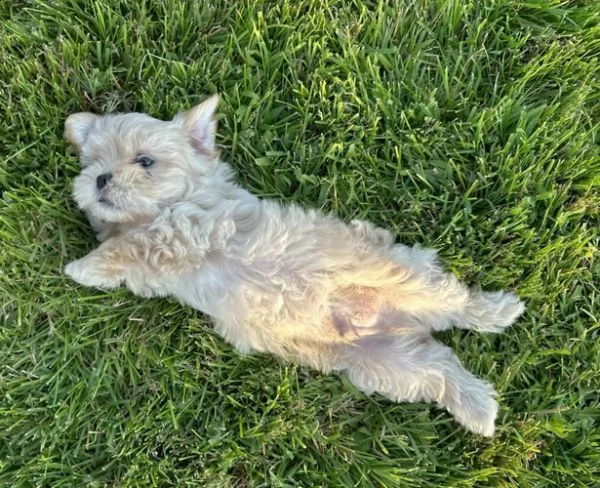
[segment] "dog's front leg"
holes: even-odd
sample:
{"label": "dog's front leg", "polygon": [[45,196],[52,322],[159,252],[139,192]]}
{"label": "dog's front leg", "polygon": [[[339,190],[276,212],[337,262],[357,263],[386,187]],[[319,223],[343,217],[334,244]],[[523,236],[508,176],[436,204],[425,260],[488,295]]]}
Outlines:
{"label": "dog's front leg", "polygon": [[193,233],[195,240],[191,240],[181,229],[173,227],[170,221],[143,226],[127,234],[107,239],[96,249],[84,257],[68,264],[65,268],[65,273],[80,284],[105,289],[112,289],[124,284],[137,295],[148,296],[166,293],[160,286],[161,277],[186,272],[202,264],[211,245],[209,235],[203,235],[201,231]]}
{"label": "dog's front leg", "polygon": [[117,288],[125,282],[130,288],[132,284],[136,288],[143,287],[145,279],[152,271],[151,263],[157,264],[156,256],[161,250],[169,254],[169,232],[165,231],[166,226],[155,228],[149,231],[149,226],[144,226],[124,235],[109,238],[97,248],[82,258],[67,264],[64,270],[67,275],[77,282],[86,286],[107,289]]}
{"label": "dog's front leg", "polygon": [[113,238],[107,240],[96,249],[84,257],[74,261],[66,265],[64,272],[75,281],[86,286],[107,289],[116,288],[122,284],[135,267],[135,262],[126,255],[121,248],[123,239]]}

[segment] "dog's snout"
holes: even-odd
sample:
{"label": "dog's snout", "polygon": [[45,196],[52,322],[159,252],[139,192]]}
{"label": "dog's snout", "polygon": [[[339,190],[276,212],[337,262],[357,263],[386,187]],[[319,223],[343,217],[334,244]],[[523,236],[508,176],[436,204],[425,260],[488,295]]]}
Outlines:
{"label": "dog's snout", "polygon": [[111,180],[113,175],[110,173],[105,173],[100,175],[99,175],[96,180],[98,190],[99,189],[101,189],[105,187],[107,183]]}

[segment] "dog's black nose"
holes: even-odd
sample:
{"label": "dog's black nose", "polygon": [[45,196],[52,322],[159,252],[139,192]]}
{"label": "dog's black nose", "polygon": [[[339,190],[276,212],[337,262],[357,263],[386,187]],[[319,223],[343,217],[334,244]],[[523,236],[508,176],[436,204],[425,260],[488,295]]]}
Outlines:
{"label": "dog's black nose", "polygon": [[110,173],[105,173],[100,175],[99,175],[96,180],[98,190],[99,189],[101,189],[105,187],[107,183],[111,180],[113,175]]}

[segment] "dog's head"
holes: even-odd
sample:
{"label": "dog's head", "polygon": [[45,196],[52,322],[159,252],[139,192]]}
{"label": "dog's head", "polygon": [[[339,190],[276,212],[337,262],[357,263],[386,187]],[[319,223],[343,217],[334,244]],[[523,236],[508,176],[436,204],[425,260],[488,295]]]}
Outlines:
{"label": "dog's head", "polygon": [[70,115],[65,122],[65,136],[78,151],[82,169],[80,175],[75,179],[73,195],[80,208],[87,213],[90,219],[111,223],[128,223],[148,221],[156,216],[163,208],[182,199],[201,179],[212,171],[218,163],[215,141],[216,123],[212,118],[218,103],[218,97],[214,96],[190,110],[180,114],[170,121],[162,121],[140,113],[100,116],[90,113],[78,113]]}

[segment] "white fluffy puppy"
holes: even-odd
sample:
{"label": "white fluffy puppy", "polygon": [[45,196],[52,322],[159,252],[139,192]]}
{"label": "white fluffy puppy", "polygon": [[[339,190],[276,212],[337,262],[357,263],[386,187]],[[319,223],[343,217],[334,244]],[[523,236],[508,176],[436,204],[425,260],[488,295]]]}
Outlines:
{"label": "white fluffy puppy", "polygon": [[215,96],[170,121],[161,121],[140,113],[98,116],[87,112],[69,115],[65,127],[66,138],[78,149],[82,170],[74,184],[74,198],[96,229],[101,245],[88,255],[67,265],[64,272],[82,285],[108,289],[124,284],[135,294],[146,297],[169,295],[211,316],[217,331],[241,352],[265,351],[326,371],[344,371],[357,387],[368,394],[376,391],[394,401],[436,401],[469,430],[491,437],[498,408],[493,387],[465,370],[451,349],[434,340],[430,332],[456,326],[484,332],[501,332],[525,310],[521,301],[511,293],[473,291],[441,269],[434,251],[395,244],[390,232],[363,221],[343,222],[330,215],[259,199],[234,183],[232,169],[220,160],[215,144],[216,122],[212,119],[219,99]]}

